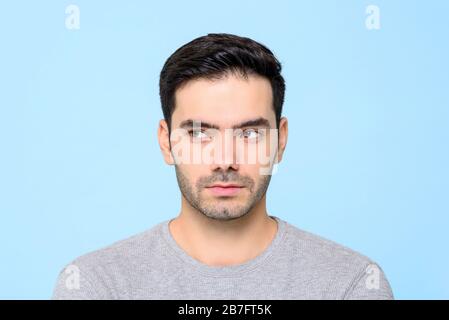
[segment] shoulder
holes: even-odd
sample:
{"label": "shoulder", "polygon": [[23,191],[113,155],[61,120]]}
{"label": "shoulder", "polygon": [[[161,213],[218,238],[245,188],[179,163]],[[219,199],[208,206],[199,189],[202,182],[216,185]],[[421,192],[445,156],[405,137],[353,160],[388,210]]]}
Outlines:
{"label": "shoulder", "polygon": [[[114,291],[111,287],[111,283],[115,286],[120,286],[120,281],[124,281],[123,276],[130,272],[130,267],[139,265],[146,259],[151,260],[151,255],[155,253],[160,248],[159,244],[160,238],[159,231],[164,222],[160,222],[149,229],[124,239],[115,242],[102,248],[89,252],[78,257],[65,265],[58,275],[52,298],[55,299],[114,299],[112,295]],[[115,277],[120,274],[122,277]]]}
{"label": "shoulder", "polygon": [[159,230],[163,223],[163,221],[144,231],[113,243],[102,248],[92,251],[80,256],[74,260],[73,260],[71,264],[75,264],[89,268],[93,268],[97,266],[106,267],[110,265],[116,265],[122,262],[129,262],[134,259],[142,258],[146,254],[157,248],[159,237]]}
{"label": "shoulder", "polygon": [[392,299],[393,295],[388,281],[380,265],[367,256],[350,248],[323,237],[301,229],[289,223],[286,223],[286,247],[289,252],[294,260],[297,267],[307,273],[308,277],[316,280],[318,284],[327,290],[344,299],[361,298],[365,297],[369,299]]}
{"label": "shoulder", "polygon": [[312,263],[339,264],[345,264],[349,263],[352,265],[357,265],[359,266],[374,262],[370,258],[359,252],[321,236],[301,229],[289,223],[286,223],[286,230],[287,236],[286,240],[291,248],[299,252],[302,256],[306,256]]}

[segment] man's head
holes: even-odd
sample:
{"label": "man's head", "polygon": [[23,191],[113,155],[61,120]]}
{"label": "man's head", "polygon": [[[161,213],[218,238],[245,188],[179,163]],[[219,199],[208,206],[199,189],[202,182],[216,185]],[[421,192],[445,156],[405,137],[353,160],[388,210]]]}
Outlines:
{"label": "man's head", "polygon": [[[224,220],[236,219],[248,213],[264,198],[270,179],[273,164],[280,161],[287,141],[287,119],[281,117],[285,88],[284,80],[280,73],[281,65],[269,49],[250,39],[228,34],[210,34],[191,41],[178,49],[167,60],[160,74],[160,95],[164,117],[159,126],[159,142],[167,164],[175,164],[177,178],[183,196],[191,206],[209,218]],[[205,153],[213,157],[214,161],[205,161],[203,156]],[[268,166],[268,174],[261,174],[263,165]],[[200,149],[200,161],[194,161]],[[256,161],[247,161],[256,155]],[[180,157],[189,160],[181,162]],[[266,164],[261,159],[269,160]]]}

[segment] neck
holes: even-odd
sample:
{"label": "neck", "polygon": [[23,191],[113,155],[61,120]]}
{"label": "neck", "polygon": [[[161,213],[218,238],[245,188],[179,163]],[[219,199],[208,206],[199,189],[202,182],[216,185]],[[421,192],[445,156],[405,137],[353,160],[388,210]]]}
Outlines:
{"label": "neck", "polygon": [[182,207],[179,216],[171,221],[169,225],[170,232],[175,240],[181,248],[194,258],[203,263],[212,266],[225,266],[239,264],[243,263],[256,257],[267,248],[276,235],[277,229],[277,222],[268,216],[266,209],[266,195],[247,214],[240,218],[231,220],[217,220],[209,218],[194,208],[182,196]]}

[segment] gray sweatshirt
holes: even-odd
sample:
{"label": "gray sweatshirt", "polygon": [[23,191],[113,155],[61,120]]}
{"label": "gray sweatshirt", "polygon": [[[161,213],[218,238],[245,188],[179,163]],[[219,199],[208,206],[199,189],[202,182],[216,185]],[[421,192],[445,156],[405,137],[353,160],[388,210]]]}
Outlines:
{"label": "gray sweatshirt", "polygon": [[270,216],[278,222],[278,229],[275,237],[266,249],[253,259],[241,264],[226,266],[209,266],[191,257],[179,246],[170,233],[168,226],[169,220],[163,221],[141,233],[75,259],[60,272],[53,293],[53,299],[393,299],[393,293],[382,269],[368,258],[350,249],[300,229],[276,216]]}

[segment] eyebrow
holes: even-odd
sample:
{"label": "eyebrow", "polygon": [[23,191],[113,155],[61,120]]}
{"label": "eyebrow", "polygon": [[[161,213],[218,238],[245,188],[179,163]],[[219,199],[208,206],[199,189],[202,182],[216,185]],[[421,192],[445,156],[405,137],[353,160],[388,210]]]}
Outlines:
{"label": "eyebrow", "polygon": [[[246,127],[265,127],[270,128],[270,124],[268,120],[266,118],[260,117],[259,118],[247,120],[240,123],[232,126],[232,129],[238,129]],[[202,128],[219,129],[218,125],[199,120],[188,119],[183,121],[182,121],[179,126],[181,128],[192,128],[194,124],[194,122],[200,123]]]}

